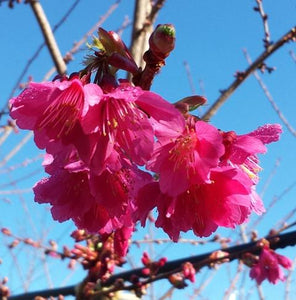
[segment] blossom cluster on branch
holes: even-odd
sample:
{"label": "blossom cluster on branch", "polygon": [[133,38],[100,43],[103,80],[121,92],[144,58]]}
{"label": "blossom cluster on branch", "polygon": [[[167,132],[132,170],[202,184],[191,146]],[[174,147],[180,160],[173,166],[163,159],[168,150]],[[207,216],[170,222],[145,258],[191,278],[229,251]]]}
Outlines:
{"label": "blossom cluster on branch", "polygon": [[[256,191],[260,168],[257,154],[266,152],[266,144],[278,141],[282,126],[267,124],[247,134],[239,135],[233,131],[225,132],[191,114],[190,110],[205,102],[204,98],[198,96],[186,98],[174,106],[159,95],[149,90],[154,76],[164,64],[164,60],[174,48],[175,32],[171,24],[158,26],[150,38],[150,48],[144,56],[147,66],[144,70],[138,68],[124,43],[116,33],[99,29],[99,38],[95,38],[91,47],[94,54],[87,57],[86,66],[82,71],[66,76],[55,78],[52,82],[30,83],[20,95],[10,100],[10,115],[21,129],[33,130],[35,143],[41,149],[45,149],[46,153],[43,165],[49,176],[39,181],[33,188],[36,202],[50,204],[53,218],[61,222],[72,219],[78,228],[104,236],[106,241],[109,234],[113,236],[115,253],[122,258],[126,255],[129,240],[138,221],[144,226],[150,212],[157,207],[156,226],[163,229],[173,241],[177,242],[181,232],[192,230],[199,237],[209,236],[220,226],[232,228],[247,221],[252,212],[259,214],[264,213],[264,206]],[[115,78],[118,69],[130,72],[135,79],[131,82]]]}

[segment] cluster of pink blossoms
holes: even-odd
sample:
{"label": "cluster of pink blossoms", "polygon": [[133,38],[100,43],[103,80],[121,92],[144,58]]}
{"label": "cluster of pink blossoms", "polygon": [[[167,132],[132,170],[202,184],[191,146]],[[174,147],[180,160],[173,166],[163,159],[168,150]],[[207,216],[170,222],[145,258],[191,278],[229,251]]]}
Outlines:
{"label": "cluster of pink blossoms", "polygon": [[[43,179],[34,186],[35,202],[50,204],[53,218],[61,222],[72,219],[78,228],[94,233],[107,234],[115,233],[123,256],[126,252],[127,244],[137,221],[144,225],[150,211],[157,207],[156,226],[162,228],[172,240],[177,241],[181,231],[193,230],[198,237],[208,236],[220,226],[231,228],[246,221],[252,211],[260,215],[265,209],[255,190],[259,168],[257,154],[267,152],[264,145],[278,140],[281,132],[281,125],[265,125],[248,134],[238,135],[234,132],[224,132],[208,123],[181,113],[175,106],[164,100],[161,96],[125,81],[110,80],[110,73],[102,75],[103,79],[98,82],[98,73],[94,84],[90,82],[91,72],[82,72],[69,78],[64,77],[52,82],[32,83],[17,97],[10,100],[11,116],[20,128],[33,130],[35,143],[41,149],[46,149],[44,167],[49,176]],[[128,67],[122,69],[133,70],[134,63],[120,39],[121,52],[116,48],[109,63],[118,66],[129,61]],[[97,53],[98,63],[102,62],[102,55]],[[96,63],[92,60],[91,65],[97,67]]]}
{"label": "cluster of pink blossoms", "polygon": [[279,280],[283,281],[287,280],[280,266],[286,269],[292,269],[292,261],[288,258],[282,255],[278,254],[273,250],[269,248],[269,244],[263,245],[263,247],[259,256],[253,265],[250,270],[250,277],[256,280],[257,284],[261,284],[263,280],[267,279],[267,280],[273,284],[276,284]]}

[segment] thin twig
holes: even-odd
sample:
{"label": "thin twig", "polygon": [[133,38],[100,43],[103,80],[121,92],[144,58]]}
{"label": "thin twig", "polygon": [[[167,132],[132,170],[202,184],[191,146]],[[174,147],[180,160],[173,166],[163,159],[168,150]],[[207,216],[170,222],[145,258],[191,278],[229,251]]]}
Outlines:
{"label": "thin twig", "polygon": [[[32,56],[32,57],[29,58],[26,64],[12,90],[9,96],[9,99],[13,97],[16,91],[19,87],[24,77],[32,63],[34,62],[39,55],[41,51],[44,47],[47,44],[43,43],[37,48],[37,49]],[[58,29],[67,19],[77,5],[80,1],[81,0],[76,0],[71,6],[69,9],[59,21],[55,26],[53,26],[52,32],[55,33]]]}
{"label": "thin twig", "polygon": [[[106,20],[115,10],[118,6],[121,1],[122,0],[116,0],[109,8],[105,14],[100,17],[98,22],[85,34],[83,36],[79,41],[75,43],[73,47],[68,51],[64,57],[64,60],[67,65],[73,58],[73,54],[75,54],[80,49],[82,45],[84,45],[87,40]],[[55,66],[46,73],[43,79],[44,80],[48,80],[56,70]]]}
{"label": "thin twig", "polygon": [[231,292],[232,292],[236,285],[244,268],[244,264],[240,261],[239,260],[237,270],[235,276],[233,278],[229,287],[226,291],[223,298],[225,300],[229,299],[230,297]]}
{"label": "thin twig", "polygon": [[[259,75],[257,71],[254,71],[253,74],[262,89],[268,100],[277,114],[288,130],[292,135],[296,137],[296,131],[285,117],[277,105],[269,91],[267,87]],[[246,58],[249,64],[251,65],[252,63],[251,59],[246,49],[243,50],[243,51]]]}
{"label": "thin twig", "polygon": [[205,274],[204,278],[199,282],[201,282],[200,286],[196,289],[195,288],[193,294],[190,298],[190,300],[196,299],[200,299],[198,298],[197,298],[201,293],[211,282],[214,278],[219,269],[217,268],[215,269],[210,269],[209,268],[208,273],[210,272],[210,275],[206,274]]}
{"label": "thin twig", "polygon": [[261,220],[266,216],[267,212],[269,212],[273,206],[277,203],[289,192],[296,186],[296,181],[294,181],[294,182],[284,189],[279,196],[274,196],[272,200],[266,209],[266,213],[262,215],[260,215],[250,226],[249,224],[249,228],[257,228],[258,225]]}
{"label": "thin twig", "polygon": [[274,178],[280,165],[280,158],[276,159],[274,166],[272,170],[269,174],[268,177],[265,182],[259,194],[260,198],[263,199],[266,191],[267,191],[273,178]]}
{"label": "thin twig", "polygon": [[30,132],[26,134],[23,139],[19,142],[17,146],[12,149],[0,162],[0,167],[4,166],[13,156],[17,154],[26,143],[30,140],[33,135],[33,132]]}
{"label": "thin twig", "polygon": [[219,109],[226,101],[239,86],[258,68],[260,67],[265,60],[277,50],[285,44],[291,40],[296,38],[296,27],[294,27],[284,35],[276,42],[266,49],[244,72],[240,72],[234,81],[227,89],[222,92],[220,96],[208,110],[203,116],[202,119],[209,120],[212,116],[216,114]]}
{"label": "thin twig", "polygon": [[58,72],[61,75],[65,74],[67,69],[66,65],[59,49],[51,28],[44,11],[39,1],[37,0],[32,0],[29,2],[36,18],[38,22],[46,43],[50,53],[53,61]]}
{"label": "thin twig", "polygon": [[195,85],[194,85],[191,71],[189,65],[187,61],[184,61],[184,65],[186,72],[187,77],[190,87],[192,94],[195,95],[197,94],[196,91]]}
{"label": "thin twig", "polygon": [[285,295],[285,300],[289,300],[290,298],[291,287],[292,279],[293,272],[295,271],[296,260],[296,256],[293,261],[292,267],[289,271],[288,275],[287,276],[286,282]]}
{"label": "thin twig", "polygon": [[263,1],[261,0],[256,0],[257,6],[255,7],[254,8],[255,11],[258,11],[261,17],[263,24],[265,37],[263,40],[265,49],[269,47],[271,43],[270,38],[270,34],[268,22],[268,15],[264,12],[263,5]]}
{"label": "thin twig", "polygon": [[293,61],[296,63],[296,56],[294,52],[292,51],[294,50],[290,50],[289,53]]}

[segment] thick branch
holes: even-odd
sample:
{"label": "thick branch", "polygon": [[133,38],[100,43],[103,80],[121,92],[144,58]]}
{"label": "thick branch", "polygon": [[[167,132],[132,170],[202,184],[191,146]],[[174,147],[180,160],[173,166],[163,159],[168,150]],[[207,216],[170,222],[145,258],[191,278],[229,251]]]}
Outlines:
{"label": "thick branch", "polygon": [[[210,258],[211,252],[200,255],[188,257],[168,262],[160,269],[158,275],[154,278],[150,278],[145,282],[150,282],[166,278],[167,274],[170,273],[179,272],[183,263],[190,262],[194,265],[197,270],[205,266],[208,266],[215,261]],[[68,287],[45,290],[9,297],[8,300],[19,300],[34,299],[34,297],[39,296],[46,297],[62,295],[66,296],[69,295],[75,295],[75,286],[70,286]],[[251,242],[236,246],[220,249],[221,250],[229,253],[228,259],[231,261],[237,259],[241,259],[245,253],[259,254],[261,249],[257,244],[257,242]],[[265,238],[270,241],[270,247],[273,249],[284,248],[288,246],[296,246],[296,230],[288,233]],[[133,276],[137,276],[141,278],[147,278],[147,275],[142,274],[144,267],[125,272],[114,275],[107,280],[104,284],[106,286],[111,286],[118,278],[127,281]]]}
{"label": "thick branch", "polygon": [[60,75],[62,75],[66,73],[67,68],[59,49],[55,39],[49,23],[42,7],[39,1],[37,0],[31,0],[30,3],[32,9],[38,22],[48,48],[57,70]]}
{"label": "thick branch", "polygon": [[136,0],[134,15],[133,25],[132,38],[130,49],[130,51],[134,59],[138,66],[144,67],[143,54],[148,48],[148,41],[151,34],[153,30],[153,25],[157,16],[158,11],[163,7],[165,0],[159,0],[152,6],[151,0]]}
{"label": "thick branch", "polygon": [[277,50],[286,43],[296,38],[296,25],[288,32],[283,36],[276,42],[268,47],[245,71],[239,73],[235,80],[227,89],[222,92],[220,96],[202,117],[205,120],[209,120],[232,94],[257,68],[259,68],[266,59]]}
{"label": "thick branch", "polygon": [[150,13],[152,8],[150,0],[137,0],[135,5],[133,25],[132,38],[132,42],[130,47],[130,51],[134,59],[138,66],[143,66],[144,62],[142,58],[143,54],[148,48],[148,40],[151,33],[153,29],[151,24],[147,27],[147,17]]}

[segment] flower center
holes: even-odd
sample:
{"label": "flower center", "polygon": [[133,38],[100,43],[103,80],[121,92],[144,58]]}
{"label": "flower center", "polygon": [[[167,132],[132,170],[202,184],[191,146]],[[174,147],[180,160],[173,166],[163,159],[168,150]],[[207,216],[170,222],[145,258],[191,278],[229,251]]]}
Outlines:
{"label": "flower center", "polygon": [[189,172],[189,167],[193,165],[195,160],[195,158],[194,154],[196,146],[198,142],[198,140],[194,131],[192,129],[192,132],[190,132],[186,135],[182,136],[176,140],[175,145],[169,152],[169,160],[173,161],[175,162],[174,167],[174,171],[175,171],[181,168],[186,168]]}

